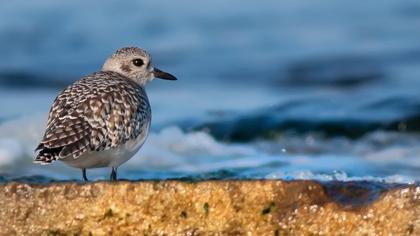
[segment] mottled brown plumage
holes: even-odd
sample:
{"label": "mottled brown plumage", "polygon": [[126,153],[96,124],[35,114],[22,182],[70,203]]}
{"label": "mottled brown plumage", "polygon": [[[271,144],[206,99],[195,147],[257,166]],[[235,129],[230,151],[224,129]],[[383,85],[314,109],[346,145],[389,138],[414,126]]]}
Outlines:
{"label": "mottled brown plumage", "polygon": [[55,100],[49,114],[46,131],[40,145],[37,149],[42,149],[35,160],[48,163],[58,159],[68,157],[77,158],[86,151],[99,151],[117,147],[131,139],[135,139],[140,135],[148,131],[142,129],[146,123],[150,122],[151,114],[150,106],[144,88],[132,81],[115,72],[104,71],[94,73],[81,79],[63,91]]}
{"label": "mottled brown plumage", "polygon": [[42,140],[36,149],[38,153],[35,158],[35,163],[48,164],[56,160],[61,160],[70,165],[82,169],[84,178],[86,181],[85,169],[108,166],[112,167],[111,179],[116,179],[116,169],[135,154],[145,141],[150,127],[151,117],[151,108],[144,87],[149,81],[156,77],[173,80],[176,78],[151,66],[151,56],[142,49],[134,47],[118,49],[111,57],[107,59],[101,71],[93,73],[82,78],[67,88],[57,96],[50,110],[45,133]]}

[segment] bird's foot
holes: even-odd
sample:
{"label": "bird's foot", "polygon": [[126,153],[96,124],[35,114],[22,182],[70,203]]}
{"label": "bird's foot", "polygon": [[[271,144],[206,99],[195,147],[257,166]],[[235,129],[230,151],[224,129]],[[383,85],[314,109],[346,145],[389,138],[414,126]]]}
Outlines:
{"label": "bird's foot", "polygon": [[110,180],[112,181],[116,181],[117,179],[117,169],[113,167],[112,166],[112,171],[110,176]]}
{"label": "bird's foot", "polygon": [[83,180],[86,182],[88,182],[88,179],[86,175],[86,170],[87,169],[83,168],[82,171]]}

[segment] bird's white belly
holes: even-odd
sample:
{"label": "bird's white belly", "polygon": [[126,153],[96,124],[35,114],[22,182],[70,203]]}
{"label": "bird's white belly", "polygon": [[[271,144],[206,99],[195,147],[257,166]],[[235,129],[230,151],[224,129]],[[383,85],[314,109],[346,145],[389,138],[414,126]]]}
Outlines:
{"label": "bird's white belly", "polygon": [[71,157],[67,157],[60,160],[71,166],[77,168],[93,168],[108,167],[112,167],[116,168],[127,161],[133,156],[134,156],[144,143],[147,137],[149,129],[149,125],[148,124],[143,133],[139,135],[136,139],[130,140],[123,144],[118,147],[106,150],[100,151],[93,151],[87,152],[75,159]]}

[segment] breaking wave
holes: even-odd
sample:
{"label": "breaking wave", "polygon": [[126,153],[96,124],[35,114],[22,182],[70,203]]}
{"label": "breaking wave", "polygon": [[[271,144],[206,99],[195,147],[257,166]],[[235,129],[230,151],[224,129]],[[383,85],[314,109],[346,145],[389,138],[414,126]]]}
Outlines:
{"label": "breaking wave", "polygon": [[[381,132],[372,133],[359,140],[343,138],[326,139],[312,135],[292,135],[280,137],[273,140],[258,140],[254,142],[245,144],[219,141],[207,132],[201,131],[186,132],[175,126],[169,126],[151,133],[143,148],[129,161],[120,168],[119,174],[121,178],[136,179],[157,179],[176,178],[199,179],[246,179],[303,179],[353,181],[365,180],[392,183],[412,183],[420,180],[420,163],[416,155],[420,149],[412,145],[418,139],[416,135],[406,135],[397,133]],[[42,134],[44,117],[40,115],[6,122],[0,125],[0,174],[4,181],[21,179],[34,181],[80,179],[80,171],[69,167],[59,161],[47,166],[32,164],[33,151]],[[89,170],[88,174],[91,179],[103,179],[107,177],[109,170],[104,168]]]}

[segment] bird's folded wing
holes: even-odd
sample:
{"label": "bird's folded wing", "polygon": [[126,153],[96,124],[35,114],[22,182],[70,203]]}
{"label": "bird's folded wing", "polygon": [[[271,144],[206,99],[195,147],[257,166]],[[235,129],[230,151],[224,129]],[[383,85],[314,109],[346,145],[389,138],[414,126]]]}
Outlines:
{"label": "bird's folded wing", "polygon": [[[56,99],[50,111],[46,131],[43,139],[37,149],[40,151],[34,161],[48,163],[61,158],[68,157],[78,158],[82,154],[87,151],[100,151],[116,147],[130,139],[136,138],[142,131],[143,124],[147,119],[145,111],[150,110],[147,98],[142,88],[138,88],[129,83],[122,87],[114,86],[103,86],[103,82],[100,84],[87,84],[82,80],[63,91]],[[95,82],[95,80],[90,80],[89,83]]]}

